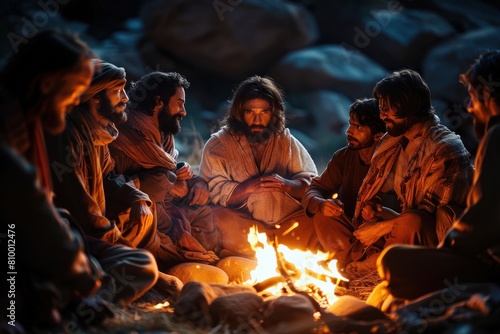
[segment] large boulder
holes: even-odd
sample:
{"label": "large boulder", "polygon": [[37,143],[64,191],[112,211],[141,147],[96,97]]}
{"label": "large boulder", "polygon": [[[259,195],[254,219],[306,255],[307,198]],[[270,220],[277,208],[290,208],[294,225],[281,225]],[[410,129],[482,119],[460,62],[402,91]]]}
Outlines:
{"label": "large boulder", "polygon": [[190,64],[198,68],[230,77],[239,77],[252,74],[266,68],[289,52],[312,44],[317,39],[317,29],[313,18],[302,6],[282,1],[236,0],[238,1],[204,0],[189,2],[178,0],[165,0],[143,7],[142,16],[145,23],[145,37],[151,40],[159,49],[184,63]]}
{"label": "large boulder", "polygon": [[271,69],[270,74],[288,93],[301,93],[324,89],[341,93],[353,99],[363,96],[370,96],[374,85],[388,73],[384,68],[372,60],[360,53],[351,51],[339,45],[322,45],[308,48],[290,53]]}
{"label": "large boulder", "polygon": [[361,25],[354,28],[355,34],[351,42],[341,43],[347,48],[358,52],[362,52],[385,67],[391,69],[410,68],[418,69],[421,60],[428,50],[436,44],[445,40],[456,34],[454,28],[444,19],[434,12],[400,8],[400,11],[383,9],[370,11],[370,15],[364,17]]}
{"label": "large boulder", "polygon": [[[425,1],[420,1],[406,2],[405,6],[410,6],[413,8],[419,8],[435,12],[445,19],[451,24],[460,32],[483,28],[500,26],[500,10],[498,7],[498,1],[494,0],[478,0],[471,2],[467,2],[452,0],[427,0]],[[492,5],[496,1],[496,6]]]}
{"label": "large boulder", "polygon": [[500,27],[475,30],[458,36],[432,49],[424,59],[422,69],[422,75],[430,87],[433,97],[438,98],[451,103],[457,104],[457,108],[464,111],[468,103],[467,90],[458,81],[459,74],[465,72],[478,55],[488,49],[500,49]]}
{"label": "large boulder", "polygon": [[305,121],[298,129],[308,134],[313,141],[314,146],[306,145],[307,141],[301,141],[308,150],[313,158],[320,173],[336,150],[346,145],[346,137],[345,133],[349,118],[349,107],[352,102],[352,100],[342,94],[327,90],[318,90],[307,93],[294,94],[289,97],[290,104],[297,108],[299,108],[311,116],[309,120]]}

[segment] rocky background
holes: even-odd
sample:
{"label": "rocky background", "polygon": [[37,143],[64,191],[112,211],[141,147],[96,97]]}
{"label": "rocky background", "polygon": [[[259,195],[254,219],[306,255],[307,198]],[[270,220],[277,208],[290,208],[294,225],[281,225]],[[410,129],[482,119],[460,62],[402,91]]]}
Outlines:
{"label": "rocky background", "polygon": [[344,145],[349,105],[356,99],[370,96],[374,84],[392,70],[411,68],[420,72],[431,88],[434,106],[443,123],[461,135],[467,148],[473,155],[478,147],[472,131],[470,116],[466,112],[467,90],[458,83],[458,75],[466,70],[477,55],[487,49],[500,49],[500,4],[495,0],[423,0],[419,1],[377,0],[190,0],[131,1],[117,0],[49,0],[29,1],[9,0],[0,5],[1,61],[39,30],[57,27],[77,32],[101,58],[125,68],[130,82],[153,70],[176,71],[185,75],[192,84],[187,93],[187,115],[178,143],[181,154],[193,164],[198,164],[202,145],[217,128],[227,101],[236,85],[248,76],[256,74],[272,76],[285,91],[287,102],[288,126],[310,152],[321,172],[334,151]]}

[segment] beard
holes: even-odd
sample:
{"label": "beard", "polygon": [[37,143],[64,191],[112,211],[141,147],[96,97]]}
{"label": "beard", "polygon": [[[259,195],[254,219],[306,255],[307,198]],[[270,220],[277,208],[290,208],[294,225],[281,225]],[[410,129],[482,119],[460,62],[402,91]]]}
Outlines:
{"label": "beard", "polygon": [[[268,127],[267,127],[260,125],[251,125],[249,126],[245,124],[244,131],[244,133],[250,143],[261,143],[266,141],[270,138],[272,134],[272,130]],[[258,129],[262,130],[260,131],[252,131]]]}
{"label": "beard", "polygon": [[[375,143],[375,142],[374,138],[370,138],[370,140],[363,142],[361,142],[354,138],[350,136],[348,136],[347,139],[356,143],[353,144],[348,142],[348,148],[351,150],[355,151],[370,147]],[[358,145],[354,144],[357,143]]]}
{"label": "beard", "polygon": [[104,90],[100,96],[100,100],[101,102],[97,108],[97,112],[102,116],[115,124],[119,124],[123,123],[127,121],[127,115],[125,111],[121,112],[117,112],[116,109],[127,105],[125,102],[120,102],[114,106],[112,106],[111,101]]}
{"label": "beard", "polygon": [[[390,136],[395,137],[402,135],[408,131],[408,130],[414,125],[409,123],[407,119],[402,123],[396,124],[396,123],[390,120],[386,120],[386,128],[387,132]],[[394,126],[391,128],[389,128],[387,123],[390,123]]]}
{"label": "beard", "polygon": [[167,134],[177,135],[181,130],[180,121],[182,119],[182,115],[179,113],[171,115],[167,105],[165,105],[158,115],[159,126],[159,130],[164,133]]}

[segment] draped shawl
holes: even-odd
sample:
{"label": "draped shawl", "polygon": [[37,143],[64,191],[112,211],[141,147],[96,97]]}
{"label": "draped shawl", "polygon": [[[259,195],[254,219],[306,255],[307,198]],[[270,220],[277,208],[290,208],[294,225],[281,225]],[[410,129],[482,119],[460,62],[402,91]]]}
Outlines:
{"label": "draped shawl", "polygon": [[[447,204],[455,204],[464,207],[467,193],[471,184],[473,171],[470,155],[464,146],[459,136],[455,134],[439,122],[436,116],[431,120],[425,123],[422,135],[422,142],[410,156],[406,173],[401,184],[393,186],[398,187],[402,195],[400,199],[402,212],[411,209],[420,209],[433,214],[438,207]],[[358,194],[353,225],[360,224],[360,214],[364,203],[374,197],[379,191],[385,182],[395,163],[402,148],[400,142],[402,136],[392,137],[386,133],[381,139],[373,155],[371,165]]]}
{"label": "draped shawl", "polygon": [[176,159],[178,156],[178,151],[174,148],[174,135],[164,135],[158,130],[158,126],[153,117],[132,109],[128,114],[128,121],[118,126],[122,134],[113,142],[113,146],[132,158],[144,168],[148,169],[160,166],[173,171],[176,166]]}

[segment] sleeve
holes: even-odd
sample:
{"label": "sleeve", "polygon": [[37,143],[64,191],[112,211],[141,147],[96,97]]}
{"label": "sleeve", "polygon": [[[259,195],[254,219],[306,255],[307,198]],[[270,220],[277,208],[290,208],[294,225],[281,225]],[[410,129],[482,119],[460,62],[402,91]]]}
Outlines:
{"label": "sleeve", "polygon": [[200,167],[200,175],[207,183],[211,198],[212,203],[215,204],[227,207],[227,203],[233,192],[239,183],[233,180],[230,173],[230,168],[226,161],[223,147],[217,138],[211,137],[204,146]]}
{"label": "sleeve", "polygon": [[146,201],[149,207],[151,205],[151,201],[148,195],[144,192],[136,188],[136,187],[132,179],[122,174],[117,174],[113,171],[112,171],[103,177],[104,190],[106,197],[106,204],[110,201],[114,203],[119,203],[123,210],[118,210],[121,212],[130,207],[136,202],[141,201]]}
{"label": "sleeve", "polygon": [[114,166],[116,173],[124,174],[133,181],[135,186],[142,192],[147,194],[152,202],[159,202],[164,200],[173,188],[176,180],[177,179],[175,173],[163,167],[158,167],[147,169],[143,168],[132,172],[132,166],[137,166],[137,162],[120,150],[112,147],[110,149],[112,157],[115,163]]}
{"label": "sleeve", "polygon": [[115,163],[111,157],[108,146],[104,146],[102,151],[104,156],[102,159],[103,171],[103,184],[106,197],[111,199],[116,202],[120,202],[124,204],[126,208],[131,207],[135,202],[142,201],[146,201],[151,206],[151,202],[149,196],[145,193],[136,187],[132,179],[125,175],[115,173]]}
{"label": "sleeve", "polygon": [[294,137],[290,134],[291,140],[290,144],[291,146],[291,156],[289,168],[290,178],[296,180],[301,180],[309,185],[314,177],[318,175],[316,166],[313,160],[308,152],[302,144]]}
{"label": "sleeve", "polygon": [[308,216],[311,217],[317,213],[323,200],[330,198],[334,193],[338,193],[342,184],[342,172],[341,174],[342,167],[340,164],[340,159],[337,151],[330,160],[327,166],[321,175],[314,178],[306,190],[302,200],[302,204]]}
{"label": "sleeve", "polygon": [[56,205],[69,211],[80,225],[85,233],[96,238],[115,244],[122,235],[114,222],[105,217],[104,213],[105,205],[104,193],[101,199],[102,203],[97,202],[98,199],[94,198],[90,192],[92,186],[98,187],[103,185],[95,178],[102,178],[102,175],[93,175],[89,178],[87,169],[91,169],[90,162],[94,155],[90,151],[94,148],[92,144],[86,143],[77,139],[75,133],[71,133],[67,127],[66,131],[59,135],[54,135],[46,134],[46,142],[54,185],[55,196],[54,201]]}

